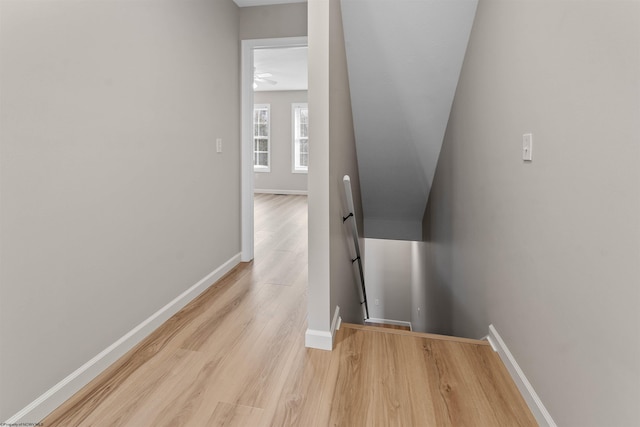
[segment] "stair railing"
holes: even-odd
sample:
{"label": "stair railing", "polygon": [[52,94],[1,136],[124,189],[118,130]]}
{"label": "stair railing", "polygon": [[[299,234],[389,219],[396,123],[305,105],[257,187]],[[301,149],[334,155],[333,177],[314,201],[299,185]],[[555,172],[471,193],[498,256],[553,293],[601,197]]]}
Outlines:
{"label": "stair railing", "polygon": [[348,212],[347,216],[343,217],[343,223],[350,219],[351,226],[351,230],[353,238],[355,258],[351,259],[352,264],[357,262],[360,284],[357,288],[358,288],[361,307],[362,307],[364,320],[369,319],[369,315],[366,294],[365,282],[361,256],[359,243],[359,239],[355,214],[350,177],[346,174],[343,179]]}

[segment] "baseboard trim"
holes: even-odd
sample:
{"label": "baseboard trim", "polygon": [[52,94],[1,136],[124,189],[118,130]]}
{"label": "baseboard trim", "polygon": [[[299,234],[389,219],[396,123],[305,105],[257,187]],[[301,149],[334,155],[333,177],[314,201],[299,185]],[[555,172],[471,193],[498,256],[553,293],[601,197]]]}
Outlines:
{"label": "baseboard trim", "polygon": [[340,307],[336,305],[330,331],[317,330],[308,328],[305,334],[305,347],[323,350],[332,351],[336,332],[340,327],[341,323],[341,319],[339,315]]}
{"label": "baseboard trim", "polygon": [[370,318],[365,320],[365,324],[372,323],[384,324],[409,327],[409,331],[413,331],[411,322],[395,320],[376,318]]}
{"label": "baseboard trim", "polygon": [[333,347],[333,340],[332,335],[330,331],[326,331],[310,329],[307,329],[305,336],[305,347],[309,348],[332,351]]}
{"label": "baseboard trim", "polygon": [[236,254],[222,265],[199,281],[134,328],[126,334],[50,389],[6,421],[3,425],[17,425],[21,423],[35,423],[42,420],[53,411],[139,343],[167,320],[240,263],[240,254]]}
{"label": "baseboard trim", "polygon": [[341,323],[341,318],[339,314],[340,312],[340,307],[336,306],[333,317],[331,326],[332,346],[332,350],[334,345],[336,335],[336,331],[339,330]]}
{"label": "baseboard trim", "polygon": [[494,326],[491,324],[489,327],[489,334],[487,338],[492,348],[496,351],[508,370],[511,376],[532,413],[540,426],[557,427],[551,416],[545,407],[532,386],[528,380]]}
{"label": "baseboard trim", "polygon": [[255,189],[254,187],[254,193],[265,194],[272,194],[293,195],[308,195],[308,191],[304,190],[286,190],[264,189]]}

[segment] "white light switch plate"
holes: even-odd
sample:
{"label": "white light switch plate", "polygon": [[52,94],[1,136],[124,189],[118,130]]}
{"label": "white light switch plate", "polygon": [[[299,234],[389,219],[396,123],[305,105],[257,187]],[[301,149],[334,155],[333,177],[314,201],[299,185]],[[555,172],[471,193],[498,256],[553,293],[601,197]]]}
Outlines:
{"label": "white light switch plate", "polygon": [[221,138],[217,138],[216,141],[216,149],[217,153],[221,153],[222,151],[222,140]]}

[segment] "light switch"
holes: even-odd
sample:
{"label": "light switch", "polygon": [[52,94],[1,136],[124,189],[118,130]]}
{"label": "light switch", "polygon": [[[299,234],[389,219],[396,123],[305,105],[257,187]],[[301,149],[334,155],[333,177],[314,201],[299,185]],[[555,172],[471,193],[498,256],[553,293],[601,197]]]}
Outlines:
{"label": "light switch", "polygon": [[532,149],[533,141],[532,134],[530,133],[528,134],[524,134],[523,137],[522,148],[522,152],[523,160],[526,161],[532,161]]}
{"label": "light switch", "polygon": [[222,151],[222,140],[221,138],[217,138],[216,141],[216,149],[217,153],[221,153]]}

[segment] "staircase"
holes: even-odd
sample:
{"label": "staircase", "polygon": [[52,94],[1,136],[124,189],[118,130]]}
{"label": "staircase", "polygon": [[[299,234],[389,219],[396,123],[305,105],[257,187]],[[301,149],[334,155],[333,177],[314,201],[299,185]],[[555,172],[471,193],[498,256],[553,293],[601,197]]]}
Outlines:
{"label": "staircase", "polygon": [[404,325],[392,324],[384,323],[380,323],[371,321],[367,321],[364,323],[368,326],[374,327],[391,329],[398,330],[411,331],[411,327]]}

